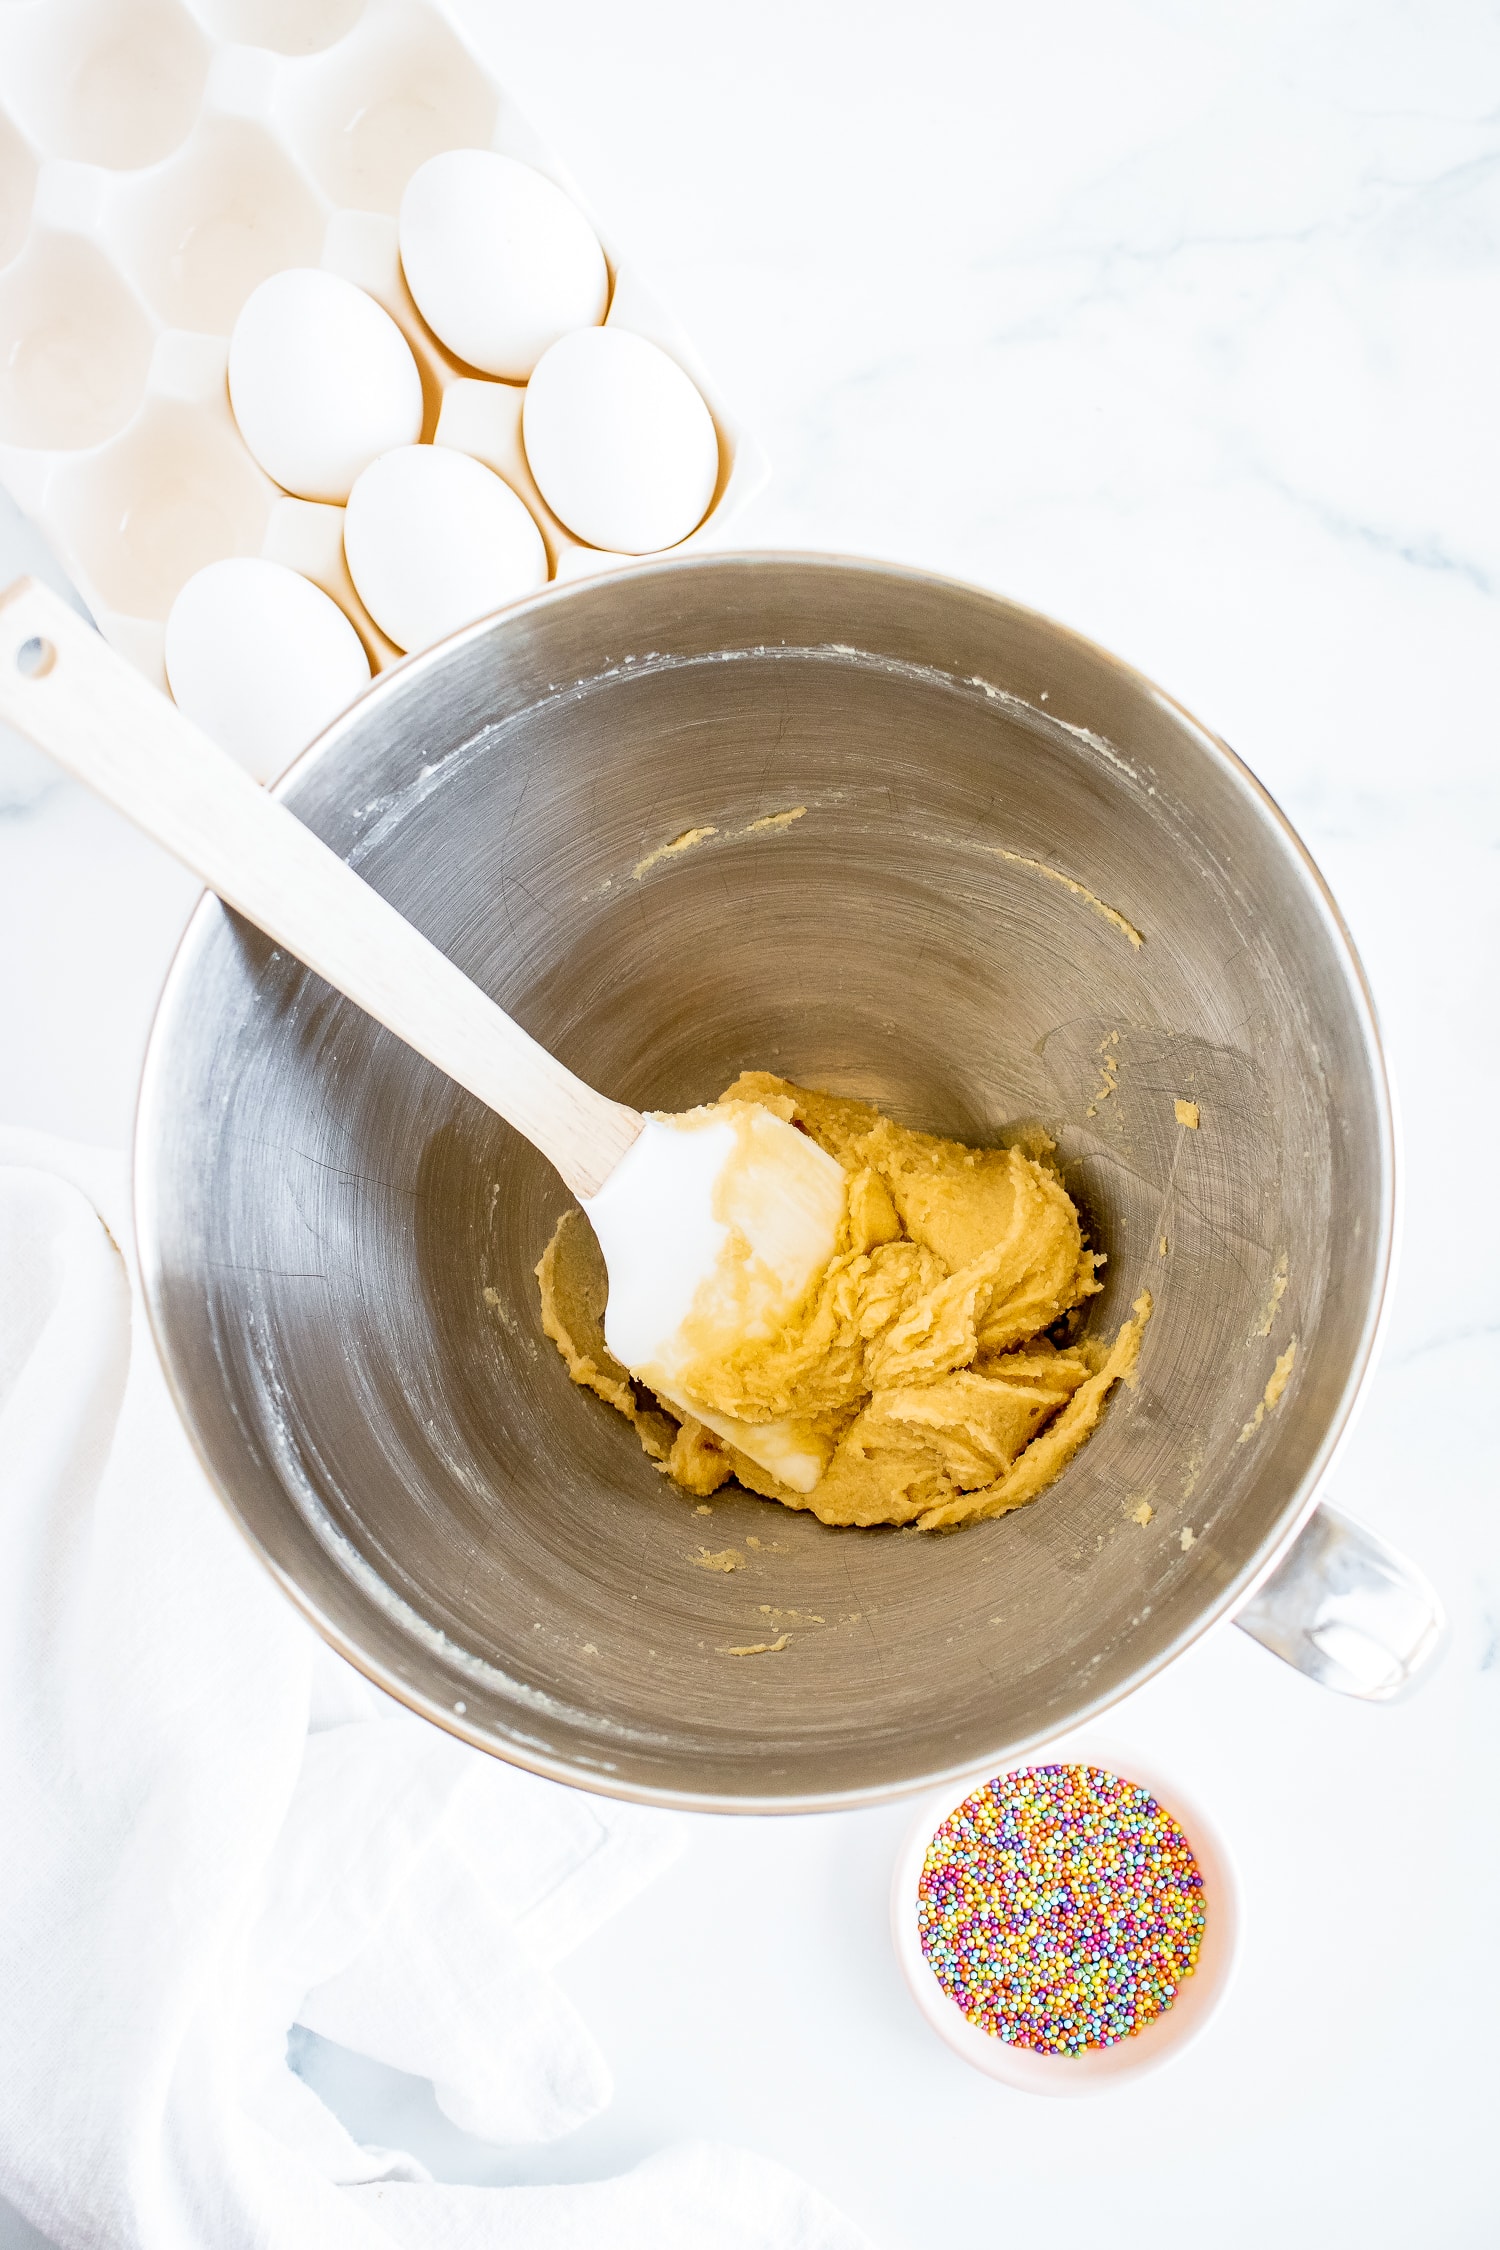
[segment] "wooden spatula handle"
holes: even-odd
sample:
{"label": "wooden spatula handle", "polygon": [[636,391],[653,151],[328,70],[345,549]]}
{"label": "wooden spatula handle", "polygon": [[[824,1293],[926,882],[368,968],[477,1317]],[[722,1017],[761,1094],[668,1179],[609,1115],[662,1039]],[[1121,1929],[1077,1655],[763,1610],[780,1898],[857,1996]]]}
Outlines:
{"label": "wooden spatula handle", "polygon": [[601,1095],[564,1068],[280,803],[270,796],[51,591],[23,578],[0,596],[0,715],[180,860],[225,902],[508,1121],[539,1148],[580,1198],[594,1194],[640,1131],[640,1114]]}

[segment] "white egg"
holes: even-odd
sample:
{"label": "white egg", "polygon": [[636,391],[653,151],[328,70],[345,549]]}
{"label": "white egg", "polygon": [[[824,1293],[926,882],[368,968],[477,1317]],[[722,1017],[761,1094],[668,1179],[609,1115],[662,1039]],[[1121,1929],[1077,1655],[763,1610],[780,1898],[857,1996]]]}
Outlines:
{"label": "white egg", "polygon": [[287,269],[262,282],[244,303],[230,339],[228,373],[231,404],[245,442],[263,470],[288,491],[307,500],[342,503],[362,470],[380,454],[419,439],[423,412],[421,380],[411,349],[396,324],[371,296],[340,276],[314,269]]}
{"label": "white egg", "polygon": [[713,496],[719,469],[717,432],[702,397],[678,364],[652,343],[629,331],[598,327],[577,330],[554,344],[538,363],[527,388],[523,413],[524,444],[532,474],[548,506],[578,538],[595,547],[633,553],[654,551],[677,544],[699,524]]}
{"label": "white egg", "polygon": [[399,240],[403,268],[415,302],[435,335],[459,358],[489,375],[524,381],[548,346],[572,329],[602,322],[608,303],[608,272],[601,247],[587,220],[565,193],[532,167],[488,150],[465,149],[438,154],[419,167],[408,183],[400,205]]}
{"label": "white egg", "polygon": [[344,547],[349,570],[362,602],[384,633],[404,651],[423,649],[466,623],[546,584],[549,560],[538,526],[523,502],[499,476],[473,458],[444,446],[423,444],[388,453],[363,472],[350,495],[344,522]]}
{"label": "white egg", "polygon": [[212,738],[241,761],[258,780],[272,779],[370,684],[370,664],[355,629],[334,601],[311,581],[283,565],[255,558],[230,558],[203,567],[184,584],[172,606],[165,628],[165,664],[174,701]]}

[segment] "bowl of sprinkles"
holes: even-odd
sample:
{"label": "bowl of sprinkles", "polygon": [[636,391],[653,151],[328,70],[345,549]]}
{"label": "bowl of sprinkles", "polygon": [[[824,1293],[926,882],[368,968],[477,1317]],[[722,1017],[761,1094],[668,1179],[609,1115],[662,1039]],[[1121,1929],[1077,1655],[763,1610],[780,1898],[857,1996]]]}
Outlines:
{"label": "bowl of sprinkles", "polygon": [[1238,1902],[1230,1860],[1213,1828],[1181,1789],[1154,1776],[1134,1755],[1076,1743],[955,1785],[923,1807],[898,1861],[892,1896],[897,1952],[922,2015],[959,2055],[989,2075],[1024,2090],[1061,2095],[1093,2092],[1161,2066],[1196,2037],[1227,1990],[1238,1942]]}

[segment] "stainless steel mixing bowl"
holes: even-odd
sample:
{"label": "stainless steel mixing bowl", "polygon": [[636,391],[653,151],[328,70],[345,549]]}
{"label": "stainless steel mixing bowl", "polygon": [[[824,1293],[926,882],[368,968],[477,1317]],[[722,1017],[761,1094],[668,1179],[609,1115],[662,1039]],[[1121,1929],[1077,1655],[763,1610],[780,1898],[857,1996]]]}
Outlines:
{"label": "stainless steel mixing bowl", "polygon": [[[944,1536],[838,1529],[736,1493],[702,1513],[654,1470],[619,1417],[573,1386],[540,1328],[533,1267],[567,1198],[556,1176],[507,1127],[211,899],[199,906],[170,977],[150,1048],[137,1132],[137,1215],[149,1306],[171,1385],[208,1469],[256,1549],[325,1635],[386,1689],[471,1741],[538,1770],[639,1798],[752,1809],[858,1802],[1016,1753],[1120,1697],[1241,1600],[1296,1531],[1348,1416],[1371,1349],[1392,1238],[1392,1132],[1376,1033],[1353,948],[1307,854],[1259,786],[1224,747],[1140,676],[1045,619],[963,586],[875,565],[763,553],[644,566],[516,606],[398,669],[327,733],[280,786],[287,802],[535,1035],[596,1086],[638,1105],[676,1109],[710,1098],[747,1065],[878,1100],[913,1125],[983,1143],[1024,1119],[1047,1125],[1107,1268],[1090,1327],[1111,1334],[1143,1285],[1156,1299],[1139,1375],[1055,1488],[1024,1512]],[[1295,1361],[1280,1405],[1256,1418],[1268,1380],[1295,1336]]]}

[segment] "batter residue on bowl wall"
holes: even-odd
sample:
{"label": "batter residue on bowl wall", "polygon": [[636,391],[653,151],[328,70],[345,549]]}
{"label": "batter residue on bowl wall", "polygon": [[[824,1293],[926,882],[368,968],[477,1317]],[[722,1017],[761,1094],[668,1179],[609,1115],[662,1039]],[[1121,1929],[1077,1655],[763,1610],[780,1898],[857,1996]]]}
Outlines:
{"label": "batter residue on bowl wall", "polygon": [[817,1435],[828,1461],[812,1492],[794,1492],[693,1419],[668,1408],[609,1354],[604,1341],[605,1265],[583,1213],[565,1213],[538,1267],[543,1323],[577,1383],[591,1389],[632,1422],[647,1454],[688,1493],[706,1496],[733,1477],[749,1490],[841,1525],[910,1524],[929,1530],[998,1515],[1032,1500],[1054,1480],[1096,1426],[1115,1382],[1132,1381],[1152,1298],[1143,1291],[1110,1347],[1070,1333],[1079,1307],[1098,1290],[1099,1254],[1085,1247],[1078,1214],[1039,1135],[1026,1147],[978,1150],[901,1128],[868,1104],[807,1090],[765,1073],[745,1072],[721,1099],[758,1102],[808,1132],[850,1175],[845,1242],[791,1330],[692,1371],[691,1394],[711,1410],[755,1423],[793,1415]]}

